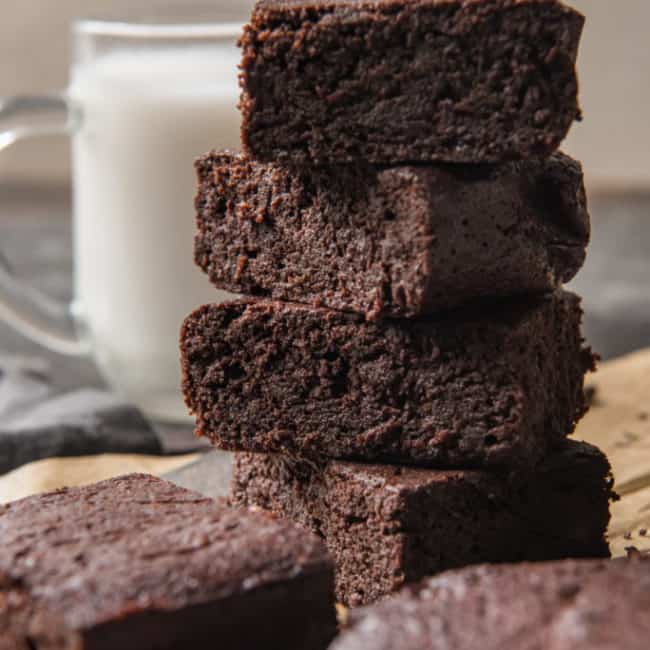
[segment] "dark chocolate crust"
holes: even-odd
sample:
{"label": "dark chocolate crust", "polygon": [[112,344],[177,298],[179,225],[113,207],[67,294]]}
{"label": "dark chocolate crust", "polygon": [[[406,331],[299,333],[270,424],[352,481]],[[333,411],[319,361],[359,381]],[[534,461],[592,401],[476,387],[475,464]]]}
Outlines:
{"label": "dark chocolate crust", "polygon": [[552,560],[573,557],[609,557],[609,548],[605,537],[609,519],[609,502],[612,496],[609,463],[603,454],[590,445],[569,441],[564,448],[552,454],[537,470],[518,477],[477,470],[427,470],[385,465],[372,465],[335,461],[320,466],[277,456],[244,453],[235,455],[231,500],[238,505],[256,505],[285,517],[322,536],[336,564],[336,594],[339,601],[351,606],[371,603],[409,583],[441,571],[478,563]]}
{"label": "dark chocolate crust", "polygon": [[546,296],[499,303],[432,319],[367,322],[360,316],[288,303],[248,300],[202,307],[185,320],[181,336],[184,394],[189,408],[197,417],[197,433],[209,437],[219,448],[238,451],[283,452],[309,457],[386,462],[434,467],[533,466],[571,432],[585,408],[583,385],[585,371],[593,367],[593,355],[583,347],[580,329],[581,311],[578,296],[559,290]]}
{"label": "dark chocolate crust", "polygon": [[585,17],[556,0],[314,0],[303,1],[263,0],[257,4],[241,40],[243,51],[241,71],[243,127],[242,138],[246,152],[259,160],[322,164],[363,160],[375,163],[424,162],[496,162],[546,156],[559,147],[574,120],[580,116],[575,62]]}
{"label": "dark chocolate crust", "polygon": [[544,161],[535,160],[492,166],[412,166],[390,167],[348,166],[293,172],[281,165],[258,163],[231,152],[214,153],[198,159],[199,191],[196,203],[198,231],[195,244],[195,260],[218,288],[242,294],[312,304],[379,317],[413,317],[455,308],[475,300],[551,290],[572,279],[584,262],[590,231],[581,166],[560,153]]}
{"label": "dark chocolate crust", "polygon": [[352,612],[349,628],[331,645],[331,650],[432,650],[614,650],[647,650],[650,634],[650,561],[637,559],[618,561],[596,560],[569,560],[552,563],[482,566],[449,572],[406,588],[397,597],[367,608]]}
{"label": "dark chocolate crust", "polygon": [[132,475],[81,488],[57,491],[0,507],[0,638],[19,647],[56,650],[179,650],[194,647],[213,647],[216,639],[225,647],[234,648],[326,648],[335,633],[333,566],[320,539],[262,511],[230,508],[224,501],[214,501],[150,476]]}

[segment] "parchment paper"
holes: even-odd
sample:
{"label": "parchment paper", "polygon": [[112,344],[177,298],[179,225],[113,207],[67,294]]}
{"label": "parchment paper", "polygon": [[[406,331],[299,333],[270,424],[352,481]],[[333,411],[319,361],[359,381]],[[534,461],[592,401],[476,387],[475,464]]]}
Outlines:
{"label": "parchment paper", "polygon": [[622,500],[612,505],[612,521],[609,534],[614,556],[624,555],[626,547],[634,546],[641,550],[650,549],[650,350],[645,350],[610,362],[604,363],[596,374],[589,378],[588,387],[594,391],[592,408],[578,426],[576,436],[600,447],[608,456],[613,467],[617,490]]}

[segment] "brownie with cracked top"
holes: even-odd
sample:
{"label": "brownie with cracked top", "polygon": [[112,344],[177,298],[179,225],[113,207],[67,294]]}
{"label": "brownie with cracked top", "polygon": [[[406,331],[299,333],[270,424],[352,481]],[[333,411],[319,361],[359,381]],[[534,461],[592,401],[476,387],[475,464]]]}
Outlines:
{"label": "brownie with cracked top", "polygon": [[434,467],[533,466],[570,433],[585,409],[583,386],[585,372],[594,366],[593,354],[582,345],[580,300],[576,295],[560,290],[548,295],[506,301],[433,318],[368,322],[358,315],[295,304],[249,299],[201,307],[186,319],[181,335],[184,392],[187,404],[196,417],[196,430],[222,449],[261,452],[281,452],[308,457],[371,461]]}
{"label": "brownie with cracked top", "polygon": [[402,650],[539,650],[647,650],[650,634],[650,561],[639,559],[629,560],[568,560],[551,563],[481,566],[446,573],[406,588],[393,599],[352,612],[348,628],[331,646],[331,650],[393,650],[398,647]]}
{"label": "brownie with cracked top", "polygon": [[544,161],[536,160],[492,166],[454,166],[434,165],[378,167],[355,165],[295,171],[276,163],[263,164],[231,152],[214,152],[198,159],[199,192],[196,200],[198,231],[195,242],[195,260],[218,288],[237,293],[312,304],[379,317],[413,317],[455,308],[475,300],[551,290],[573,278],[583,263],[591,231],[580,164],[559,153]]}
{"label": "brownie with cracked top", "polygon": [[570,557],[609,557],[606,535],[609,518],[609,502],[613,496],[609,462],[593,445],[570,441],[549,456],[537,469],[518,476],[483,470],[434,470],[333,461],[321,466],[281,456],[245,453],[235,454],[231,501],[239,505],[259,506],[279,514],[322,536],[336,564],[336,599],[350,606],[371,603],[409,583],[445,570],[483,562],[506,562],[552,560]]}
{"label": "brownie with cracked top", "polygon": [[288,160],[297,163],[337,163],[361,160],[377,163],[418,162],[494,162],[547,156],[559,146],[574,120],[580,118],[575,64],[585,17],[557,0],[262,0],[257,3],[242,38],[241,86],[242,138],[246,152],[261,161]]}
{"label": "brownie with cracked top", "polygon": [[212,500],[148,475],[130,475],[81,488],[61,490],[0,506],[0,648],[66,650],[179,650],[219,646],[250,650],[269,647],[279,650],[327,647],[336,632],[332,564],[321,539],[260,510],[230,508],[224,500]]}

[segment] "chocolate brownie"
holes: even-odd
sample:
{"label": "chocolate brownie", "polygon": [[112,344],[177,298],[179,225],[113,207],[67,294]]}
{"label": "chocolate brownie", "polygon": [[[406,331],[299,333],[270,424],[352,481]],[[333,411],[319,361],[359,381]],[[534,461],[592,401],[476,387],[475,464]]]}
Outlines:
{"label": "chocolate brownie", "polygon": [[231,499],[234,504],[258,506],[284,516],[323,537],[336,564],[337,600],[352,606],[372,602],[408,583],[447,569],[483,562],[506,562],[560,559],[568,557],[608,557],[607,529],[612,485],[608,460],[595,447],[572,441],[553,454],[535,471],[522,476],[507,476],[484,470],[434,470],[333,461],[322,466],[271,455],[243,453],[235,456]]}
{"label": "chocolate brownie", "polygon": [[313,304],[363,313],[369,316],[411,317],[447,310],[477,299],[549,290],[572,279],[584,262],[590,231],[581,166],[560,153],[544,161],[535,160],[492,166],[408,166],[381,168],[353,165],[295,173],[278,164],[260,164],[235,153],[212,153],[198,160],[199,192],[197,199],[198,227],[195,250],[196,262],[219,288],[238,293]]}
{"label": "chocolate brownie", "polygon": [[351,612],[349,628],[331,645],[331,650],[432,650],[606,650],[647,650],[650,636],[650,561],[567,560],[560,562],[493,566],[485,565],[446,573],[406,588],[395,598]]}
{"label": "chocolate brownie", "polygon": [[150,476],[131,475],[82,488],[57,491],[0,507],[0,638],[7,648],[62,650],[178,650],[220,647],[249,649],[326,648],[336,630],[333,587],[333,568],[322,541],[295,526],[260,511],[230,508],[224,501],[214,501]]}
{"label": "chocolate brownie", "polygon": [[251,299],[202,307],[185,320],[181,336],[184,394],[189,407],[197,417],[197,434],[207,436],[221,449],[261,452],[284,452],[308,457],[387,462],[435,467],[532,466],[544,456],[549,448],[570,433],[585,407],[583,384],[585,371],[593,367],[593,355],[583,345],[580,330],[581,310],[578,296],[559,290],[547,295],[500,302],[433,318],[368,322],[358,315],[295,304]]}
{"label": "chocolate brownie", "polygon": [[246,151],[262,161],[289,160],[294,162],[337,163],[361,160],[377,163],[420,162],[493,162],[546,156],[558,147],[575,119],[580,117],[575,63],[585,17],[556,0],[260,0],[243,35],[242,85],[243,141]]}

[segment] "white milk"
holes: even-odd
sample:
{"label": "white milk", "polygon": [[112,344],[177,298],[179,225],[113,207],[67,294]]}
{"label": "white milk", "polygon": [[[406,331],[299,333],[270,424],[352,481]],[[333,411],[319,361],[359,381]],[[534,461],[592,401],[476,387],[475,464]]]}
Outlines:
{"label": "white milk", "polygon": [[196,187],[193,159],[211,148],[239,147],[239,127],[237,69],[239,53],[234,45],[140,52],[117,52],[74,68],[68,97],[82,110],[82,126],[74,138],[76,309],[88,335],[98,363],[108,380],[149,414],[164,419],[177,419],[187,412],[181,401],[178,341],[181,320],[202,303],[221,301],[229,296],[216,291],[193,263],[193,240],[195,228],[193,203]]}

